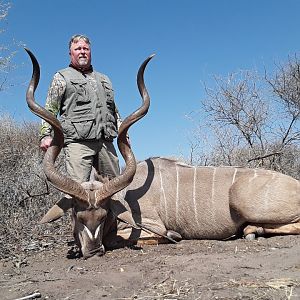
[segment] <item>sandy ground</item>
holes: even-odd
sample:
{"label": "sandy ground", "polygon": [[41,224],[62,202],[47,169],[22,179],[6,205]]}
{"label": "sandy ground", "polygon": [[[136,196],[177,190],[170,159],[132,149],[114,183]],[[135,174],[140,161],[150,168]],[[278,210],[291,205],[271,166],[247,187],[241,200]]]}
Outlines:
{"label": "sandy ground", "polygon": [[96,257],[86,260],[79,258],[70,258],[70,246],[66,244],[54,249],[25,253],[16,258],[0,261],[0,299],[5,300],[17,299],[37,293],[41,299],[163,299],[269,299],[300,299],[300,236],[279,236],[268,238],[260,238],[255,241],[247,241],[242,239],[227,241],[183,241],[177,244],[164,244],[156,246],[145,246],[141,249],[120,249],[108,252],[102,257]]}

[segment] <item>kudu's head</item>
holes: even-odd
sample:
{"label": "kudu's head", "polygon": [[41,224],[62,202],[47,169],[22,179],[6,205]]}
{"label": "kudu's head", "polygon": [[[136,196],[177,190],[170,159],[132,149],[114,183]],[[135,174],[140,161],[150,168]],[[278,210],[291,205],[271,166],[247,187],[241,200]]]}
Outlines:
{"label": "kudu's head", "polygon": [[[122,173],[118,176],[109,181],[108,180],[102,183],[98,181],[88,182],[80,184],[59,172],[55,167],[55,161],[63,146],[64,142],[64,138],[61,125],[57,118],[35,102],[34,93],[38,85],[40,74],[40,70],[39,65],[35,57],[30,50],[25,49],[30,56],[33,66],[33,74],[27,90],[26,96],[27,104],[32,112],[50,124],[53,130],[53,140],[44,157],[43,164],[43,168],[46,176],[50,183],[59,190],[63,192],[66,196],[56,203],[46,214],[41,221],[42,224],[56,220],[62,216],[68,209],[72,209],[73,229],[74,238],[82,253],[85,258],[95,255],[103,255],[105,251],[102,241],[104,225],[109,213],[117,215],[116,211],[120,212],[120,203],[111,199],[114,194],[128,186],[132,181],[136,171],[136,163],[134,155],[126,138],[129,127],[146,115],[150,104],[150,99],[144,83],[144,71],[147,64],[154,55],[149,56],[143,63],[139,69],[137,77],[137,83],[143,102],[141,107],[131,114],[124,120],[119,129],[117,141],[118,147],[125,162],[125,167]],[[126,208],[122,207],[121,210]]]}

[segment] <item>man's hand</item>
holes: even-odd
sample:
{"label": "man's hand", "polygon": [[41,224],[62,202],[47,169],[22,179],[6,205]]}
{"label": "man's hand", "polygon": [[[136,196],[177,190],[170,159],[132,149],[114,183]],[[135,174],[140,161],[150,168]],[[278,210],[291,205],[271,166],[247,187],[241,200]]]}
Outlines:
{"label": "man's hand", "polygon": [[52,137],[48,136],[45,137],[41,140],[40,145],[41,151],[42,149],[45,153],[46,152],[50,145],[52,141]]}

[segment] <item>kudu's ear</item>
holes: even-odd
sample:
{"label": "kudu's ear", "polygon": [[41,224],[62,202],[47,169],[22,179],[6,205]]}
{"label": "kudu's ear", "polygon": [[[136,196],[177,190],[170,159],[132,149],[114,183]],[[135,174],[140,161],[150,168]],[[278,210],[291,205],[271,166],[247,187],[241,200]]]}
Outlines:
{"label": "kudu's ear", "polygon": [[111,200],[110,203],[110,209],[115,217],[124,222],[130,225],[134,228],[136,229],[140,229],[141,228],[137,226],[132,216],[132,215],[122,203],[118,200]]}
{"label": "kudu's ear", "polygon": [[54,205],[48,211],[44,216],[39,223],[42,224],[48,223],[56,220],[63,216],[67,211],[69,209],[73,207],[73,199],[68,196],[66,196],[61,199]]}

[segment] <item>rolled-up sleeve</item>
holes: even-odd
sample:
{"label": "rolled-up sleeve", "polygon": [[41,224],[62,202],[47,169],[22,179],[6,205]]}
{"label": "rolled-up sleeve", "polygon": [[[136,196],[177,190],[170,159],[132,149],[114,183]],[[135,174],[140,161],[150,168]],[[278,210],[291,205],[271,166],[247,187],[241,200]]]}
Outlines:
{"label": "rolled-up sleeve", "polygon": [[[47,96],[45,105],[45,109],[52,113],[56,118],[59,113],[63,96],[65,92],[66,87],[66,83],[64,78],[63,77],[60,73],[56,73],[54,76],[49,88]],[[52,131],[52,126],[51,128],[50,124],[43,120],[42,123],[40,130],[40,139],[44,138],[46,136],[50,136]]]}

